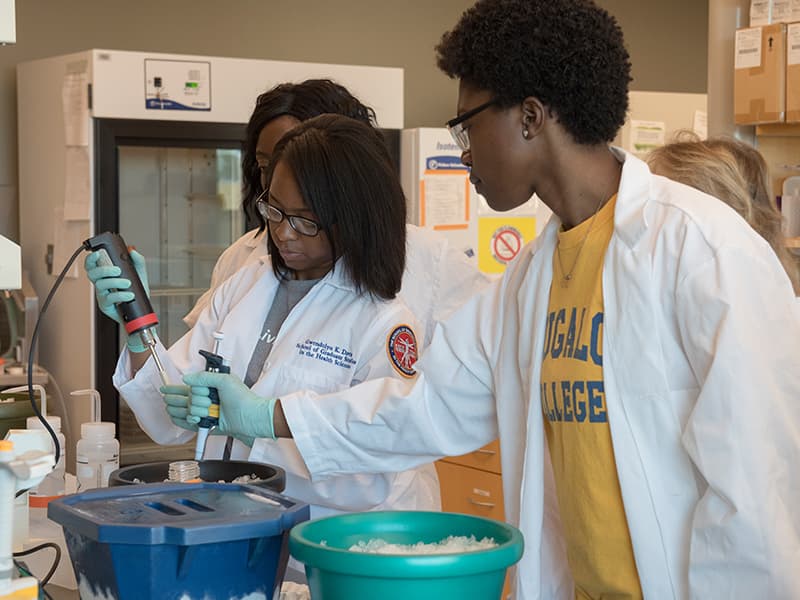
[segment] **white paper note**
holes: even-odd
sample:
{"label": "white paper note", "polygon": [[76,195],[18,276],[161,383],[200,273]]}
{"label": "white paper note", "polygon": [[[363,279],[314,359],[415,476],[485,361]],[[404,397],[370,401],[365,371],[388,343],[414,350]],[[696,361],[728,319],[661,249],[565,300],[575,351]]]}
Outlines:
{"label": "white paper note", "polygon": [[66,148],[65,182],[63,212],[63,218],[68,221],[90,219],[91,203],[91,172],[87,146],[70,146]]}
{"label": "white paper note", "polygon": [[427,227],[465,224],[468,220],[467,176],[461,171],[456,174],[438,173],[434,175],[424,175],[424,201],[425,205],[424,224]]}
{"label": "white paper note", "polygon": [[735,69],[745,69],[761,66],[761,41],[762,31],[760,27],[736,30],[735,45]]}
{"label": "white paper note", "polygon": [[707,111],[695,110],[693,120],[692,130],[704,141],[707,137]]}
{"label": "white paper note", "polygon": [[635,153],[646,153],[653,149],[664,145],[666,126],[664,122],[657,121],[631,120],[630,150]]}
{"label": "white paper note", "polygon": [[787,65],[795,65],[800,64],[800,23],[794,23],[787,26]]}
{"label": "white paper note", "polygon": [[78,73],[65,73],[62,89],[62,98],[65,132],[65,146],[88,146],[88,139],[89,110],[88,105],[88,78],[86,72]]}

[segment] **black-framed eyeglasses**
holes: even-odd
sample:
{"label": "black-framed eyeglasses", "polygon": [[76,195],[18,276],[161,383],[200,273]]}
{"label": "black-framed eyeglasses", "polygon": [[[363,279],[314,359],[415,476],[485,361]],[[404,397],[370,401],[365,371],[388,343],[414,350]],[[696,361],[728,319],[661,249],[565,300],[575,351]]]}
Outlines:
{"label": "black-framed eyeglasses", "polygon": [[280,209],[268,203],[265,197],[268,193],[266,189],[259,197],[256,202],[257,209],[263,218],[269,222],[277,224],[287,219],[293,230],[302,235],[310,237],[317,236],[322,227],[319,223],[307,218],[295,215],[291,215],[287,214]]}
{"label": "black-framed eyeglasses", "polygon": [[470,142],[467,129],[462,125],[466,120],[476,115],[490,106],[496,104],[497,100],[493,99],[452,119],[447,122],[446,126],[452,137],[455,142],[464,153],[470,150]]}

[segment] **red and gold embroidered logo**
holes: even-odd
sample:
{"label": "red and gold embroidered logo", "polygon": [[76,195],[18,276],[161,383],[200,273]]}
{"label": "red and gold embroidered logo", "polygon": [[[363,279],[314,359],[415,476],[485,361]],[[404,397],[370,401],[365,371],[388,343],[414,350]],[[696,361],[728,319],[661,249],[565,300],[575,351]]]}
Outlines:
{"label": "red and gold embroidered logo", "polygon": [[412,368],[418,357],[417,345],[415,335],[412,329],[406,325],[399,325],[389,335],[387,339],[387,352],[394,368],[404,377],[412,377],[416,375],[416,371]]}

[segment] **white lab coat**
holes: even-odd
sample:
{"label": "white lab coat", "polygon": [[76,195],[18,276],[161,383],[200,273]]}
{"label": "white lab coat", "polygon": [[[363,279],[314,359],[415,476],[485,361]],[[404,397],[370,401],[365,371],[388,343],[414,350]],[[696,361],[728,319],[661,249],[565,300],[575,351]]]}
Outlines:
{"label": "white lab coat", "polygon": [[[800,598],[800,350],[800,316],[787,275],[767,243],[724,203],[680,184],[652,175],[642,161],[616,150],[624,164],[614,218],[614,232],[605,257],[603,276],[604,317],[603,358],[606,400],[616,464],[640,580],[645,598],[760,598],[781,599]],[[501,280],[456,312],[436,333],[418,366],[417,382],[375,380],[332,397],[303,392],[284,398],[286,418],[313,478],[362,469],[398,469],[443,455],[459,455],[500,437],[506,517],[523,531],[527,548],[517,570],[516,597],[520,600],[573,598],[573,586],[566,563],[543,430],[539,382],[554,249],[560,224],[554,217],[538,240],[527,246]]]}
{"label": "white lab coat", "polygon": [[[461,252],[451,247],[446,237],[410,224],[406,226],[407,236],[406,266],[403,277],[401,290],[398,296],[409,308],[424,331],[423,346],[430,343],[436,323],[442,321],[471,297],[487,286],[490,280]],[[258,261],[267,252],[266,231],[251,230],[238,239],[222,253],[214,268],[209,289],[200,297],[192,310],[182,319],[190,327],[196,322],[201,312],[209,302],[215,289],[242,266]]]}
{"label": "white lab coat", "polygon": [[[401,301],[372,301],[367,295],[357,296],[340,262],[291,311],[282,326],[260,377],[251,389],[263,397],[276,397],[301,389],[313,389],[320,393],[340,391],[366,379],[398,375],[391,363],[387,351],[387,337],[397,325],[404,324],[417,328],[413,316]],[[313,518],[342,511],[384,509],[416,509],[437,510],[440,506],[438,481],[433,464],[377,474],[347,475],[313,483],[292,440],[256,439],[252,449],[236,440],[231,457],[279,465],[287,471],[286,495],[311,504]],[[171,381],[180,383],[182,374],[204,370],[205,360],[197,351],[212,348],[214,330],[226,334],[218,353],[231,361],[231,373],[243,378],[278,286],[268,255],[240,270],[219,288],[193,328],[167,351],[159,349]],[[186,443],[195,433],[176,427],[168,418],[159,389],[161,383],[151,358],[132,379],[128,351],[121,356],[113,382],[133,411],[143,430],[155,441],[162,444]],[[225,437],[212,435],[208,439],[206,458],[221,457]],[[321,343],[332,347],[325,356],[340,364],[301,354],[306,350],[318,349]]]}

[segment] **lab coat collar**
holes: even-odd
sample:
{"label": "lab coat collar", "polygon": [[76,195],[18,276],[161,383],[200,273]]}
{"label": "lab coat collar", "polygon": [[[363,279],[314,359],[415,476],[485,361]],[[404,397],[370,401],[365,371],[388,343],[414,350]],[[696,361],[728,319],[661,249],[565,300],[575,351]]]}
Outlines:
{"label": "lab coat collar", "polygon": [[[621,148],[610,146],[610,150],[623,166],[621,179],[617,194],[614,219],[615,225],[615,234],[629,247],[634,247],[644,234],[648,226],[645,211],[646,200],[651,196],[651,188],[652,176],[646,163]],[[555,213],[546,226],[540,237],[542,245],[554,247],[556,235],[562,224],[560,219]]]}
{"label": "lab coat collar", "polygon": [[[329,285],[359,295],[352,281],[346,272],[346,268],[341,256],[335,263],[334,268],[330,271],[320,280],[319,284]],[[270,254],[265,254],[257,258],[262,265],[267,265],[272,269]]]}
{"label": "lab coat collar", "polygon": [[643,161],[619,148],[611,146],[610,151],[622,164],[622,174],[618,191],[614,217],[615,227],[615,233],[628,247],[633,248],[643,236],[648,226],[645,211],[646,202],[651,196],[651,186],[652,176],[647,165]]}
{"label": "lab coat collar", "polygon": [[260,231],[257,229],[253,229],[245,235],[243,242],[246,248],[255,249],[263,244],[266,249],[266,229]]}

